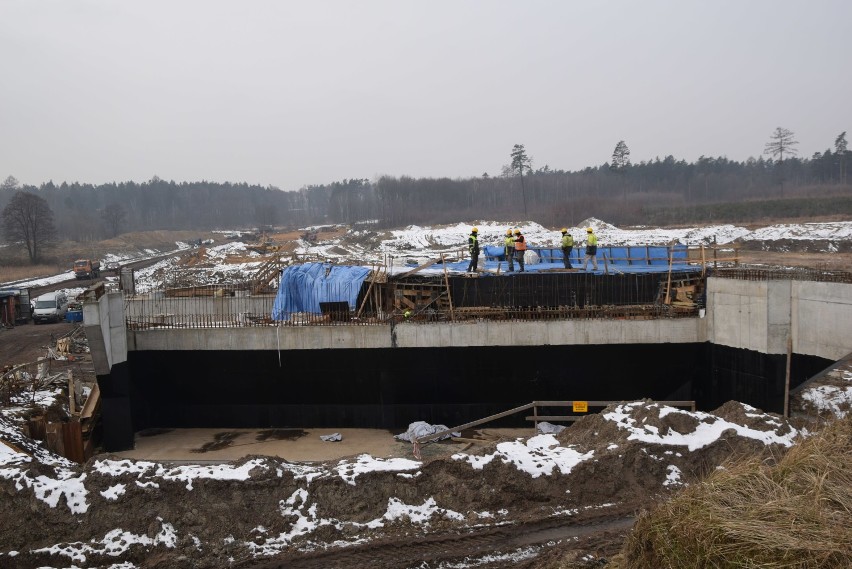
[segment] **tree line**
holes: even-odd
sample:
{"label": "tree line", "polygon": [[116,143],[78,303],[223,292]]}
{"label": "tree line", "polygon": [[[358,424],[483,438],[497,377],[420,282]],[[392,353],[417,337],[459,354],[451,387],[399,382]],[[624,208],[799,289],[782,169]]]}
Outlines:
{"label": "tree line", "polygon": [[712,218],[724,210],[712,204],[748,204],[760,200],[789,200],[788,216],[796,216],[803,198],[817,200],[846,195],[848,191],[847,168],[852,153],[847,149],[846,132],[839,134],[832,146],[805,159],[798,156],[794,133],[779,127],[771,136],[762,156],[741,161],[701,156],[694,163],[668,156],[631,164],[628,143],[618,141],[610,161],[576,171],[553,170],[547,165],[536,168],[524,145],[515,145],[507,155],[509,161],[497,176],[483,175],[466,179],[394,177],[386,176],[373,180],[354,178],[288,192],[244,183],[186,182],[168,181],[155,177],[148,181],[99,184],[46,182],[39,186],[21,185],[12,175],[0,185],[0,219],[6,241],[23,242],[30,228],[21,228],[22,204],[14,198],[22,193],[37,198],[43,220],[48,211],[50,222],[39,227],[52,238],[81,241],[94,241],[133,231],[164,230],[200,230],[269,227],[300,227],[312,224],[370,222],[381,228],[480,219],[535,220],[546,225],[573,225],[593,215],[614,224],[641,224],[665,219],[667,223],[725,221]]}

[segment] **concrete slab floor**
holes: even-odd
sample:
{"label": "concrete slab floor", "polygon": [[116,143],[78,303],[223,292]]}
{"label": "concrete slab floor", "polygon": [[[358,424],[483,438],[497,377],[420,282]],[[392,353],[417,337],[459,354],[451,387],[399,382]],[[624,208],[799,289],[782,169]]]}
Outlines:
{"label": "concrete slab floor", "polygon": [[[252,455],[274,456],[295,462],[328,461],[363,454],[384,458],[393,457],[413,458],[412,444],[394,439],[395,432],[379,429],[300,429],[296,428],[256,429],[195,428],[191,429],[153,429],[135,434],[135,449],[109,454],[122,458],[168,462],[195,463],[226,462]],[[534,432],[532,427],[511,429],[501,428],[464,431],[462,441],[444,441],[422,445],[421,455],[423,459],[461,452],[479,444],[469,442],[478,439],[483,443],[533,436]],[[321,441],[320,436],[339,432],[343,440],[336,442]]]}

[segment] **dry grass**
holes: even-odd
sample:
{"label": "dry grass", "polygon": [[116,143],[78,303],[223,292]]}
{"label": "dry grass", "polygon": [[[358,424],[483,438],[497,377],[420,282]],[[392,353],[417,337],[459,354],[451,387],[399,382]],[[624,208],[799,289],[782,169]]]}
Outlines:
{"label": "dry grass", "polygon": [[37,265],[22,265],[18,266],[0,265],[0,283],[9,282],[13,282],[28,279],[36,279],[55,275],[64,271],[70,270],[70,267],[66,268],[61,268],[51,264],[41,264]]}
{"label": "dry grass", "polygon": [[690,487],[653,511],[640,516],[621,554],[612,560],[608,567],[637,569],[680,568],[852,568],[852,418],[832,422],[822,433],[795,445],[775,466],[768,466],[755,459],[741,460],[711,474],[705,482]]}

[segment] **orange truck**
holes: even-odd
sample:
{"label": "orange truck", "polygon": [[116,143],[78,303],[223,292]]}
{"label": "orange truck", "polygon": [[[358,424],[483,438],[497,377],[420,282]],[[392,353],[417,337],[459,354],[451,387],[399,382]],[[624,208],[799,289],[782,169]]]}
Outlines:
{"label": "orange truck", "polygon": [[73,270],[76,278],[78,279],[97,278],[100,274],[100,262],[88,259],[79,259],[73,262]]}

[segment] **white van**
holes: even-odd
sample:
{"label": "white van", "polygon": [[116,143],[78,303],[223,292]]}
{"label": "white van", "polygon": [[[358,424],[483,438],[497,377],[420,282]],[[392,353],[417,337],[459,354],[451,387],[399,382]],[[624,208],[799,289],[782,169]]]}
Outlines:
{"label": "white van", "polygon": [[51,292],[37,297],[34,302],[33,320],[35,324],[43,322],[58,322],[65,318],[68,302],[66,295],[62,292]]}

